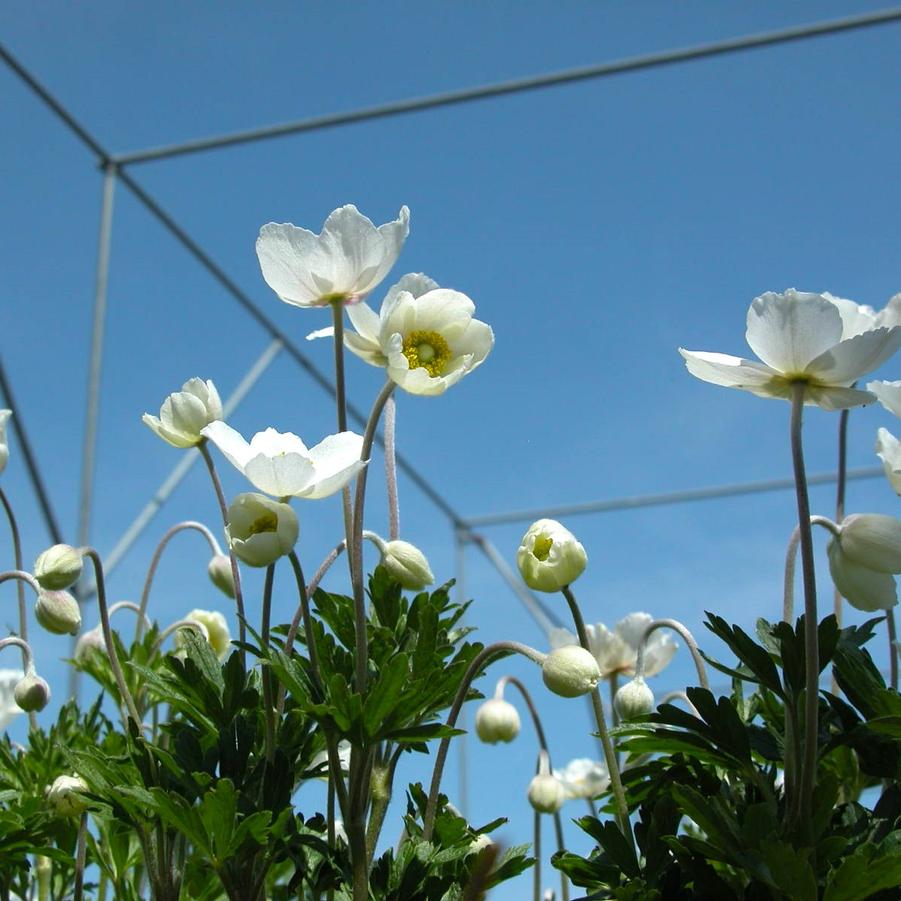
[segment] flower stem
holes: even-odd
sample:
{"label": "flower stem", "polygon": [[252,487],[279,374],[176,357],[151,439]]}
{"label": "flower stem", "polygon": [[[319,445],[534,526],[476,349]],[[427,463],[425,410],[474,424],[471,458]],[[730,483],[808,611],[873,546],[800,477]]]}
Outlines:
{"label": "flower stem", "polygon": [[[787,547],[785,565],[783,607],[783,620],[793,626],[794,612],[794,588],[797,554],[800,538],[800,527],[796,526],[793,531]],[[813,514],[809,519],[811,525],[820,525],[837,538],[839,534],[839,528],[831,519]]]}
{"label": "flower stem", "polygon": [[87,813],[85,812],[81,814],[78,830],[75,875],[75,879],[73,891],[73,901],[82,901],[83,897],[84,876],[86,857]]}
{"label": "flower stem", "polygon": [[534,901],[540,901],[541,891],[541,814],[536,809],[533,813],[533,852],[535,859],[533,878],[533,897]]}
{"label": "flower stem", "polygon": [[[510,652],[521,654],[539,665],[544,661],[545,655],[523,644],[513,641],[500,641],[483,648],[471,662],[458,688],[446,721],[448,727],[454,727],[472,682],[493,657]],[[439,790],[451,738],[446,737],[441,740],[436,756],[426,809],[424,816],[423,838],[430,842],[434,825]]]}
{"label": "flower stem", "polygon": [[802,426],[805,383],[797,382],[792,385],[792,409],[790,429],[792,455],[797,501],[805,607],[805,710],[803,756],[800,772],[798,809],[801,823],[809,826],[812,813],[813,794],[816,778],[818,723],[818,698],[819,662],[817,604],[811,522],[802,443]]}
{"label": "flower stem", "polygon": [[[334,332],[335,378],[335,391],[338,431],[343,432],[347,430],[346,402],[346,388],[344,358],[344,301],[340,299],[331,302]],[[346,541],[350,544],[353,531],[353,516],[351,498],[351,491],[349,485],[342,488],[342,503]],[[354,561],[349,554],[348,563],[350,576],[353,581],[353,569]]]}
{"label": "flower stem", "polygon": [[[611,781],[611,788],[614,798],[620,828],[634,851],[635,844],[615,750],[607,730],[599,691],[596,687],[590,694],[596,723]],[[583,617],[574,595],[569,586],[564,586],[561,590],[568,603],[575,625],[580,644],[586,651],[591,652]]]}
{"label": "flower stem", "polygon": [[200,522],[190,521],[184,521],[173,526],[167,531],[157,546],[148,569],[141,595],[135,637],[135,642],[140,640],[145,623],[145,616],[149,600],[149,596],[156,570],[164,550],[170,541],[178,532],[189,529],[199,531],[207,540],[214,555],[221,552],[219,545],[209,528]]}
{"label": "flower stem", "polygon": [[[263,693],[265,732],[266,758],[271,764],[274,758],[275,728],[275,713],[273,704],[271,675],[268,666],[264,665],[261,672]],[[263,653],[268,653],[270,632],[271,605],[275,567],[274,563],[267,567],[265,576],[262,603],[261,641]]]}
{"label": "flower stem", "polygon": [[665,618],[650,623],[645,629],[639,643],[636,662],[636,676],[644,678],[644,662],[646,646],[649,637],[656,630],[662,628],[669,628],[678,633],[685,641],[695,664],[700,686],[705,689],[709,690],[709,682],[705,666],[696,641],[690,630],[677,620]]}
{"label": "flower stem", "polygon": [[399,538],[399,509],[397,476],[395,433],[396,429],[396,403],[393,396],[387,400],[385,408],[384,435],[384,449],[387,493],[389,512],[389,540],[394,541]]}
{"label": "flower stem", "polygon": [[[246,666],[246,657],[244,646],[246,638],[245,613],[239,566],[237,559],[229,545],[229,554],[235,591],[235,598],[238,616],[239,638],[241,645],[239,652],[242,666]],[[228,527],[228,509],[221,483],[216,470],[214,462],[209,452],[207,438],[197,445],[206,465],[215,491],[220,509],[224,527]]]}
{"label": "flower stem", "polygon": [[[302,568],[296,552],[292,550],[289,557],[295,577],[299,599],[298,609],[292,622],[285,643],[284,652],[287,657],[291,655],[295,638],[299,624],[302,618],[313,679],[320,689],[322,685],[318,652],[312,626],[312,621],[309,605],[309,598],[312,592],[306,585]],[[279,686],[277,709],[279,716],[283,713],[286,693],[285,685]]]}
{"label": "flower stem", "polygon": [[[530,694],[523,683],[514,676],[504,676],[498,682],[494,698],[501,698],[504,685],[508,684],[512,685],[518,690],[524,701],[530,714],[535,730],[540,750],[547,754],[548,764],[550,768],[550,756],[545,733],[536,707]],[[558,852],[562,853],[565,849],[560,815],[558,810],[554,815],[554,820]],[[569,890],[568,881],[565,874],[561,870],[561,901],[569,901]],[[540,891],[540,880],[536,880],[535,887],[536,892],[535,897],[539,899]],[[540,828],[539,821],[540,815],[536,810],[536,833]],[[539,851],[535,850],[535,856],[540,861]]]}
{"label": "flower stem", "polygon": [[890,662],[890,682],[891,688],[897,691],[899,679],[898,664],[898,655],[896,625],[893,610],[889,608],[886,612],[886,621],[888,633]]}
{"label": "flower stem", "polygon": [[[847,475],[847,435],[850,410],[846,408],[840,412],[838,436],[838,457],[837,466],[835,522],[840,524],[844,518]],[[843,607],[841,594],[836,587],[834,591],[834,611],[837,627],[841,629]]]}

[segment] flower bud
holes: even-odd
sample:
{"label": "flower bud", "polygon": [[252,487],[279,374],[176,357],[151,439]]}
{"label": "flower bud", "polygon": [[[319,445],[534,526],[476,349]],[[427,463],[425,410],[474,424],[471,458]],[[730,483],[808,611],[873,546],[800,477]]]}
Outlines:
{"label": "flower bud", "polygon": [[519,715],[515,706],[502,698],[494,698],[481,705],[476,714],[475,723],[476,732],[481,741],[492,744],[499,742],[509,743],[513,741],[519,733],[521,724]]}
{"label": "flower bud", "polygon": [[882,573],[901,573],[901,520],[895,517],[881,514],[855,514],[845,518],[840,526],[839,540],[843,552],[853,562]]}
{"label": "flower bud", "polygon": [[69,588],[77,582],[82,572],[82,556],[74,547],[64,544],[56,544],[40,554],[35,562],[34,573],[36,579],[43,588],[54,591]]}
{"label": "flower bud", "polygon": [[14,690],[14,698],[16,703],[24,712],[37,712],[43,710],[49,702],[51,695],[49,684],[34,672],[31,672],[18,682]]}
{"label": "flower bud", "polygon": [[87,808],[87,804],[80,794],[89,790],[87,783],[79,776],[71,776],[63,775],[56,778],[47,791],[46,796],[48,803],[58,816],[65,817],[80,815]]}
{"label": "flower bud", "polygon": [[582,574],[587,563],[587,555],[581,543],[561,523],[548,519],[541,519],[532,524],[524,536],[517,552],[517,563],[524,581],[532,589],[545,592],[555,592],[572,583]]}
{"label": "flower bud", "polygon": [[563,784],[555,776],[538,774],[530,782],[527,795],[531,806],[538,812],[551,814],[556,813],[561,809],[565,800],[565,790]]}
{"label": "flower bud", "polygon": [[473,838],[467,850],[466,855],[477,854],[481,853],[482,851],[495,845],[495,843],[488,834],[481,833]]}
{"label": "flower bud", "polygon": [[104,654],[106,653],[106,645],[101,626],[98,625],[92,629],[86,631],[79,636],[74,651],[74,659],[79,663],[83,663],[93,654],[97,652]]}
{"label": "flower bud", "polygon": [[654,694],[642,677],[637,676],[619,688],[614,698],[614,706],[621,720],[628,721],[651,713],[654,709]]}
{"label": "flower bud", "polygon": [[418,591],[433,583],[434,578],[425,555],[411,543],[400,540],[394,540],[385,543],[382,549],[382,556],[381,563],[395,580],[405,589],[413,591]]}
{"label": "flower bud", "polygon": [[77,601],[68,591],[62,590],[53,591],[42,589],[39,593],[34,609],[38,623],[48,631],[54,634],[77,634],[81,626],[81,612]]}
{"label": "flower bud", "polygon": [[854,562],[844,551],[840,540],[834,539],[828,543],[827,551],[831,576],[837,590],[853,606],[857,609],[870,612],[878,610],[889,609],[897,604],[897,592],[894,578],[892,574],[875,570]]}
{"label": "flower bud", "polygon": [[208,573],[211,580],[217,588],[230,598],[235,598],[236,593],[231,563],[231,559],[226,554],[216,554],[211,559],[208,566]]}
{"label": "flower bud", "polygon": [[169,444],[176,447],[183,448],[195,446],[204,440],[201,431],[208,424],[223,419],[223,409],[217,390],[212,381],[192,378],[183,385],[181,391],[169,395],[162,405],[159,418],[146,413],[142,418],[144,423]]}
{"label": "flower bud", "polygon": [[593,691],[601,677],[597,662],[592,654],[580,646],[565,646],[552,651],[545,659],[542,665],[542,674],[545,685],[554,693],[564,697],[577,697]]}
{"label": "flower bud", "polygon": [[[184,619],[198,623],[202,626],[205,632],[204,636],[221,661],[227,655],[231,647],[231,638],[227,622],[223,614],[217,611],[211,611],[196,609],[187,614]],[[177,650],[182,650],[185,646],[182,629],[175,634],[174,643]]]}
{"label": "flower bud", "polygon": [[232,501],[228,511],[228,524],[226,532],[230,546],[237,557],[250,566],[265,567],[292,551],[299,534],[299,524],[296,515],[290,506],[257,493],[242,493]]}

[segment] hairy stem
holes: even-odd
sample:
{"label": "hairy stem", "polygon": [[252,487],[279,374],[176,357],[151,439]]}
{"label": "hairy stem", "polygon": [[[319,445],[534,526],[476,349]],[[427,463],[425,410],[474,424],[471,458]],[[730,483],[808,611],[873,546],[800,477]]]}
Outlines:
{"label": "hairy stem", "polygon": [[399,539],[399,506],[397,480],[396,449],[395,441],[396,423],[396,403],[393,396],[386,402],[384,418],[384,449],[387,493],[389,513],[389,540],[393,541]]}
{"label": "hairy stem", "polygon": [[696,641],[688,628],[678,621],[670,618],[664,618],[652,622],[646,627],[639,643],[636,664],[636,676],[644,678],[644,664],[647,641],[654,631],[661,628],[669,628],[676,632],[684,639],[689,650],[696,668],[700,686],[705,689],[709,690],[709,682],[705,666]]}

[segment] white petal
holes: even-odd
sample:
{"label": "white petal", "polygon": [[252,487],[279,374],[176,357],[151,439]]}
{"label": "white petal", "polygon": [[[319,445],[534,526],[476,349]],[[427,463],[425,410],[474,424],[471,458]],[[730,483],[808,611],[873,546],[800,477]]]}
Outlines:
{"label": "white petal", "polygon": [[322,294],[331,293],[331,288],[322,291],[322,283],[317,281],[313,273],[330,275],[332,263],[327,252],[321,247],[319,237],[306,229],[296,227],[289,223],[270,223],[262,227],[256,243],[256,249],[264,279],[283,301],[301,306],[317,305]]}
{"label": "white petal", "polygon": [[756,298],[752,303],[748,313],[746,338],[750,347],[764,363],[779,372],[793,375],[805,372],[810,362],[841,341],[842,335],[842,320],[837,307],[821,295],[788,289],[784,294],[767,293]]}
{"label": "white petal", "polygon": [[467,369],[471,371],[481,364],[494,346],[494,333],[490,326],[480,320],[472,319],[465,330],[456,341],[450,343],[453,354],[464,353],[471,356],[471,362]]}
{"label": "white petal", "polygon": [[867,305],[862,305],[848,299],[838,297],[823,291],[822,296],[831,302],[838,310],[842,320],[842,338],[846,339],[874,328],[879,324],[874,310]]}
{"label": "white petal", "polygon": [[161,408],[160,420],[173,431],[184,433],[187,436],[199,436],[201,430],[208,424],[209,420],[206,407],[203,401],[195,395],[187,392],[179,392],[169,395]]}
{"label": "white petal", "polygon": [[678,644],[671,634],[658,629],[651,636],[646,646],[644,661],[644,676],[649,677],[659,674],[670,662],[678,648]]}
{"label": "white petal", "polygon": [[389,288],[383,301],[382,309],[393,304],[400,292],[408,292],[415,298],[439,287],[438,283],[423,273],[408,273],[403,276],[393,285]]}
{"label": "white petal", "polygon": [[235,430],[222,421],[216,421],[203,428],[201,434],[213,442],[234,467],[243,472],[245,465],[252,455],[250,447],[243,437]]}
{"label": "white petal", "polygon": [[702,380],[721,386],[739,388],[766,396],[785,396],[777,392],[786,390],[773,382],[780,374],[764,365],[734,356],[719,353],[690,351],[679,347],[679,352],[683,357],[689,372]]}
{"label": "white petal", "polygon": [[876,368],[892,356],[901,344],[901,326],[890,329],[880,328],[871,330],[840,342],[810,362],[806,370],[820,382],[827,385],[849,386],[859,378]]}
{"label": "white petal", "polygon": [[327,337],[334,337],[334,329],[333,325],[311,332],[305,336],[305,340],[310,341]]}
{"label": "white petal", "polygon": [[244,465],[244,474],[258,490],[279,498],[292,496],[306,489],[315,477],[313,462],[304,454],[292,453],[285,453],[277,455],[257,454]]}
{"label": "white petal", "polygon": [[553,627],[548,632],[548,640],[551,650],[555,650],[561,647],[579,645],[578,637],[573,633],[566,629],[561,627]]}
{"label": "white petal", "polygon": [[891,574],[879,572],[853,563],[842,551],[838,541],[832,540],[828,547],[828,554],[830,570],[836,588],[855,608],[865,611],[889,609],[897,604],[897,593],[894,578]]}
{"label": "white petal", "polygon": [[901,418],[901,381],[874,381],[867,384],[867,390],[873,393],[884,407],[895,415]]}
{"label": "white petal", "polygon": [[382,367],[386,365],[387,359],[377,341],[372,341],[366,338],[360,336],[353,332],[346,332],[344,335],[344,341],[345,347],[361,359],[371,365]]}
{"label": "white petal", "polygon": [[271,427],[261,432],[256,433],[251,440],[249,445],[251,456],[262,454],[269,456],[276,456],[286,454],[297,454],[304,457],[308,457],[308,449],[300,437],[291,432],[282,433]]}
{"label": "white petal", "polygon": [[326,497],[342,489],[365,464],[360,458],[363,442],[363,437],[352,432],[343,432],[327,437],[309,451],[314,467],[314,478],[312,484],[301,492],[295,492],[297,496],[313,499]]}
{"label": "white petal", "polygon": [[901,292],[893,296],[888,302],[885,308],[877,314],[876,321],[877,326],[885,326],[889,327],[901,325]]}
{"label": "white petal", "polygon": [[461,292],[439,288],[422,295],[414,300],[416,312],[416,329],[434,330],[451,342],[457,340],[467,328],[475,310],[475,306],[471,299]]}
{"label": "white petal", "polygon": [[901,495],[901,443],[886,428],[880,428],[877,433],[876,450],[877,454],[883,462],[886,476],[896,494]]}
{"label": "white petal", "polygon": [[169,429],[156,417],[150,414],[145,413],[142,417],[142,421],[161,438],[171,445],[180,448],[185,448],[194,446],[197,442],[190,437],[186,437],[180,433],[176,433]]}
{"label": "white petal", "polygon": [[[831,411],[847,409],[859,406],[865,406],[873,402],[873,396],[868,392],[852,388],[836,387],[825,387],[814,385],[808,385],[805,391],[804,404],[818,406],[825,410]],[[790,399],[790,393],[787,387],[785,396]]]}
{"label": "white petal", "polygon": [[368,339],[377,344],[380,325],[379,316],[364,302],[347,306],[347,314],[351,324],[360,337]]}

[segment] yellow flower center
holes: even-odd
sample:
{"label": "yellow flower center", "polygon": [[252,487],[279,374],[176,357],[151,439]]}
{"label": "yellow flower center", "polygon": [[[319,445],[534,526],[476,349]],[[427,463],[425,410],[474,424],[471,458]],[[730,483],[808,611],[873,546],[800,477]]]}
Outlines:
{"label": "yellow flower center", "polygon": [[408,358],[410,369],[423,368],[433,377],[439,377],[452,356],[449,345],[442,335],[435,331],[423,330],[416,330],[404,337],[402,353]]}
{"label": "yellow flower center", "polygon": [[256,534],[273,532],[277,532],[278,520],[276,514],[270,511],[267,511],[259,516],[252,522],[248,528],[248,535],[251,536]]}
{"label": "yellow flower center", "polygon": [[549,555],[553,543],[553,539],[546,536],[538,536],[535,541],[532,552],[535,558],[542,562],[546,561]]}

